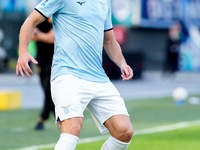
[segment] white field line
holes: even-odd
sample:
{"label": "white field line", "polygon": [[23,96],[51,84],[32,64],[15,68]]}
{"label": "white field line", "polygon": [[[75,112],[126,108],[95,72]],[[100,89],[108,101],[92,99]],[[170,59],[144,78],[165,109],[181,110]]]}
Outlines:
{"label": "white field line", "polygon": [[[193,126],[200,125],[200,120],[194,120],[196,121],[182,122],[178,123],[169,125],[161,126],[153,128],[144,129],[140,130],[136,130],[134,133],[134,136],[139,135],[155,133],[160,132],[168,131],[184,128]],[[88,143],[104,140],[108,138],[110,136],[108,135],[103,135],[105,136],[100,136],[88,138],[80,139],[78,144],[84,143]],[[19,150],[37,150],[47,148],[52,148],[54,147],[56,143],[52,143],[54,144],[42,145],[40,145],[28,147],[20,149],[16,149]]]}

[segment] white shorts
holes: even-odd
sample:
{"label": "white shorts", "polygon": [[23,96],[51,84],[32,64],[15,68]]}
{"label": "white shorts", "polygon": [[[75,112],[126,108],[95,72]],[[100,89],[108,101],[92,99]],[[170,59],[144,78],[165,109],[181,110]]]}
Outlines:
{"label": "white shorts", "polygon": [[60,121],[75,117],[83,117],[83,113],[86,108],[87,107],[93,118],[100,132],[103,134],[108,132],[107,128],[103,124],[106,120],[115,115],[125,115],[129,116],[125,105],[124,101],[117,90],[111,82],[102,83],[96,82],[87,81],[70,75],[62,75],[53,80],[51,83],[52,98],[55,105],[56,120],[56,124],[59,129],[60,127]]}

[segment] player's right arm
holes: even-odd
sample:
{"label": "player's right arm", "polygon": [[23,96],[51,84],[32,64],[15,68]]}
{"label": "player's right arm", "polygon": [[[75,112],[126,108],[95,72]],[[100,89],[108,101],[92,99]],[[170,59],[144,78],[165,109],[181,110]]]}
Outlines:
{"label": "player's right arm", "polygon": [[23,78],[25,77],[24,72],[29,79],[31,74],[33,73],[31,69],[28,64],[29,61],[31,61],[35,64],[37,64],[37,62],[28,52],[28,46],[32,36],[33,31],[37,25],[44,21],[46,18],[38,12],[39,11],[34,10],[27,19],[26,19],[21,28],[19,38],[19,56],[16,67],[16,73],[18,76],[19,72]]}

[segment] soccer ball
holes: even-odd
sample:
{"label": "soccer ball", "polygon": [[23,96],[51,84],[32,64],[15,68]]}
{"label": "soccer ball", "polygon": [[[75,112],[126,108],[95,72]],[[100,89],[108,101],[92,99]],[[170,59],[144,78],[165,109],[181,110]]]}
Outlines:
{"label": "soccer ball", "polygon": [[188,93],[186,89],[182,87],[177,87],[179,88],[176,88],[173,92],[172,96],[174,100],[184,100],[188,97]]}
{"label": "soccer ball", "polygon": [[186,100],[188,96],[188,92],[185,88],[181,87],[176,88],[173,92],[172,95],[172,96],[175,101],[175,104],[179,106],[184,105],[185,104],[185,100]]}

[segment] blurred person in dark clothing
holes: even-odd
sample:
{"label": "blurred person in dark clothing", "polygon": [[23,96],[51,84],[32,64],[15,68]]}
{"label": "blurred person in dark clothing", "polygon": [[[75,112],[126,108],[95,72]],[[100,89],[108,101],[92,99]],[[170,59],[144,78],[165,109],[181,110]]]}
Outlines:
{"label": "blurred person in dark clothing", "polygon": [[179,53],[178,49],[182,39],[183,38],[182,27],[181,23],[177,22],[176,22],[169,28],[168,35],[167,47],[166,54],[166,59],[164,65],[164,73],[170,73],[170,74],[175,72],[179,70]]}
{"label": "blurred person in dark clothing", "polygon": [[40,69],[39,73],[40,79],[41,84],[44,92],[44,97],[45,95],[44,101],[43,108],[41,112],[39,121],[35,127],[36,130],[43,130],[44,128],[44,122],[49,118],[50,112],[53,112],[55,115],[54,106],[51,96],[50,83],[50,76],[52,61],[54,50],[54,39],[55,39],[53,30],[52,26],[52,22],[51,18],[46,20],[43,23],[39,24],[35,30],[34,31],[32,38],[32,40],[36,41],[37,45],[37,56],[36,58],[38,62],[38,65]]}

